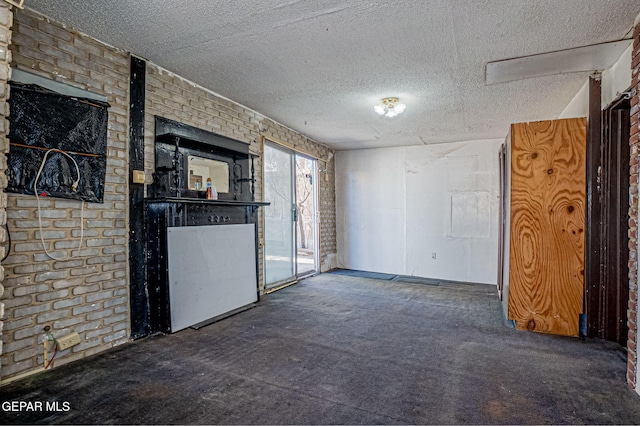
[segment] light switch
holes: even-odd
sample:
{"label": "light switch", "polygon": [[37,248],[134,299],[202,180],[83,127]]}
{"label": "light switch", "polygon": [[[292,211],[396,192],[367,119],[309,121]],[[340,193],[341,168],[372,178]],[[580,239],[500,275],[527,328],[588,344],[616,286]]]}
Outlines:
{"label": "light switch", "polygon": [[144,171],[138,170],[134,170],[133,173],[132,179],[132,183],[137,184],[144,184],[145,182],[145,175]]}

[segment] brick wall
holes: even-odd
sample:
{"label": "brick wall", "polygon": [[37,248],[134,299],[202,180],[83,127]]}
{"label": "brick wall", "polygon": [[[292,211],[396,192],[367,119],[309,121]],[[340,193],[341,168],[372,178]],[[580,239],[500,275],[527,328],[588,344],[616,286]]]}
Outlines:
{"label": "brick wall", "polygon": [[630,144],[631,153],[630,162],[630,196],[629,247],[630,251],[629,266],[629,294],[628,317],[629,332],[628,337],[628,367],[627,378],[628,384],[632,389],[636,389],[637,367],[637,304],[638,284],[637,280],[638,268],[638,230],[637,226],[638,220],[638,158],[640,146],[640,107],[639,103],[640,89],[640,24],[635,24],[632,60],[632,87],[637,90],[631,101],[631,121]]}
{"label": "brick wall", "polygon": [[[153,64],[148,63],[146,81],[145,128],[145,171],[147,182],[151,182],[154,168],[154,115],[171,119],[250,144],[250,152],[261,156],[255,162],[256,180],[256,201],[262,201],[263,190],[262,181],[262,136],[270,137],[291,147],[320,158],[328,158],[330,149],[243,106],[223,98]],[[320,179],[320,218],[321,260],[325,271],[335,256],[336,248],[335,225],[335,189],[333,167],[333,160],[328,167],[329,180]],[[263,250],[259,247],[260,290],[264,290],[263,267]],[[259,208],[259,238],[263,238],[263,211]],[[319,162],[319,168],[325,169],[324,162]]]}
{"label": "brick wall", "polygon": [[60,337],[74,331],[80,334],[81,344],[58,354],[56,365],[82,358],[127,341],[129,334],[127,264],[127,166],[129,58],[127,53],[117,50],[29,11],[15,10],[12,40],[12,67],[106,96],[111,106],[109,111],[106,178],[103,204],[85,203],[83,248],[79,249],[80,202],[56,198],[41,200],[43,230],[49,249],[61,257],[72,256],[68,261],[51,260],[44,252],[39,237],[36,202],[33,196],[7,194],[7,222],[12,238],[11,255],[5,260],[4,293],[1,300],[5,303],[2,366],[2,380],[43,366],[43,326],[50,325],[55,336]]}
{"label": "brick wall", "polygon": [[[9,92],[8,81],[10,77],[10,71],[11,53],[9,47],[11,43],[11,28],[13,24],[13,14],[11,8],[5,2],[1,2],[0,5],[0,225],[2,228],[0,231],[0,243],[6,242],[6,233],[4,229],[6,222],[6,216],[7,196],[3,193],[7,183],[5,172],[6,168],[6,159],[5,155],[9,149],[9,144],[5,134],[8,130],[8,122],[6,118],[9,113],[7,103]],[[0,337],[3,333],[4,320],[4,310],[5,306],[2,298],[5,289],[3,284],[4,274],[4,267],[0,264]],[[0,259],[6,255],[6,250],[3,246],[0,250]],[[0,338],[0,356],[3,352],[3,342]],[[2,362],[0,362],[0,378],[2,375]]]}
{"label": "brick wall", "polygon": [[[81,344],[59,354],[56,365],[79,359],[127,341],[129,337],[129,319],[127,238],[128,196],[127,179],[129,55],[30,11],[19,10],[15,14],[11,51],[13,67],[106,96],[110,104],[107,149],[107,170],[104,204],[86,203],[85,208],[85,244],[78,250],[80,202],[62,199],[41,199],[43,231],[49,248],[59,256],[72,256],[69,260],[55,261],[46,256],[39,241],[38,218],[34,197],[16,194],[2,195],[0,199],[0,224],[3,202],[7,204],[7,222],[12,238],[11,254],[5,261],[4,294],[0,296],[0,302],[4,303],[4,333],[0,338],[4,345],[1,376],[3,380],[41,368],[43,364],[43,326],[50,325],[55,336],[60,337],[75,331],[80,334]],[[326,159],[332,152],[327,148],[242,106],[218,96],[152,64],[148,64],[146,81],[145,166],[148,182],[152,180],[154,115],[159,115],[249,143],[251,152],[262,156],[261,137],[266,134],[292,147]],[[328,170],[328,181],[322,176],[320,188],[321,242],[323,269],[330,267],[335,256],[335,206],[333,160],[326,166],[320,161],[319,168]],[[256,164],[256,200],[262,200],[262,164],[259,159]],[[0,48],[5,41],[2,34],[4,19],[8,28],[11,24],[0,8]],[[0,81],[4,77],[0,51]],[[0,174],[0,185],[5,185],[4,174]],[[259,232],[263,236],[261,212]],[[6,165],[0,161],[0,170]],[[0,114],[2,109],[0,90]]]}

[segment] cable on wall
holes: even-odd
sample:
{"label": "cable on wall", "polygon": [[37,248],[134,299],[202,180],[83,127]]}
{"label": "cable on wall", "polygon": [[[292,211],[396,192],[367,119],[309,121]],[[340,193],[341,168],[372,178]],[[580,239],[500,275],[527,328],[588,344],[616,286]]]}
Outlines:
{"label": "cable on wall", "polygon": [[[49,327],[45,327],[45,339],[43,342],[44,348],[44,352],[43,361],[44,369],[48,369],[52,366],[55,359],[58,353],[59,345],[57,340],[53,334],[49,331]],[[53,356],[49,360],[48,353],[48,345],[49,341],[52,341],[54,345],[54,351]]]}
{"label": "cable on wall", "polygon": [[[79,184],[80,174],[78,165],[74,158],[66,152],[58,149],[50,149],[46,151],[34,181],[33,188],[34,194],[36,198],[40,237],[45,254],[52,259],[60,261],[69,259],[73,257],[73,255],[62,258],[57,257],[47,251],[47,246],[44,240],[41,217],[40,197],[37,190],[37,184],[47,159],[49,154],[52,152],[58,152],[68,157],[73,163],[75,167],[77,176],[71,187],[72,191],[76,191]],[[78,249],[82,247],[84,230],[84,201],[81,200],[80,232],[80,241]]]}
{"label": "cable on wall", "polygon": [[11,252],[11,236],[8,223],[5,223],[5,227],[7,236],[7,249],[5,254],[0,263],[5,261],[7,259]]}
{"label": "cable on wall", "polygon": [[96,158],[100,158],[102,156],[99,154],[87,153],[79,152],[67,151],[49,148],[45,148],[41,147],[18,143],[16,142],[10,141],[10,146],[39,150],[50,151],[52,150],[64,153],[71,153],[78,156],[92,157]]}

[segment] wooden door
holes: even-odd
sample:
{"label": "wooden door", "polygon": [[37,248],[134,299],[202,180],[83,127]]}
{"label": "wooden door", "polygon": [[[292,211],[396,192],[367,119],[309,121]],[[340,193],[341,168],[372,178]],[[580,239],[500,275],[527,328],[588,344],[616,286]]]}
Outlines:
{"label": "wooden door", "polygon": [[514,124],[511,128],[511,194],[509,319],[514,320],[518,329],[573,336],[579,335],[579,316],[583,311],[584,281],[584,248],[586,173],[586,119],[571,119]]}

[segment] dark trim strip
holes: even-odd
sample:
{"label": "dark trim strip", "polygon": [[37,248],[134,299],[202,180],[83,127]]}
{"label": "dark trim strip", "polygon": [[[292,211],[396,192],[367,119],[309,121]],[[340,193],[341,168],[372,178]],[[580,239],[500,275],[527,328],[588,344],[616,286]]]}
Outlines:
{"label": "dark trim strip", "polygon": [[585,271],[584,281],[585,285],[585,294],[584,307],[587,318],[586,325],[586,336],[591,337],[598,337],[598,316],[600,300],[601,270],[600,260],[601,214],[601,207],[598,171],[601,164],[601,155],[600,151],[601,139],[601,81],[599,77],[589,77],[589,104],[587,122],[586,173],[586,202]]}
{"label": "dark trim strip", "polygon": [[241,141],[223,136],[192,126],[162,117],[156,115],[155,120],[155,137],[156,141],[175,143],[175,138],[186,139],[195,142],[244,154],[249,154],[249,144]]}

